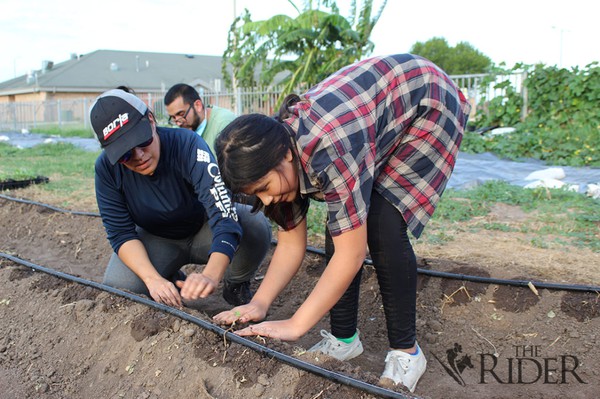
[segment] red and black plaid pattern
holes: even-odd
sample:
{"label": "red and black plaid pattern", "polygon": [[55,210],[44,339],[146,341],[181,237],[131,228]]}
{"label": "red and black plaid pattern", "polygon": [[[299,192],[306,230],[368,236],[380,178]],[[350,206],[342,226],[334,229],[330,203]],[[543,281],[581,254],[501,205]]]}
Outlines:
{"label": "red and black plaid pattern", "polygon": [[[294,116],[286,121],[296,133],[295,138],[303,174],[300,179],[301,194],[323,199],[327,202],[329,219],[328,226],[333,236],[356,228],[366,222],[372,190],[376,190],[402,213],[412,234],[418,239],[431,216],[452,172],[470,108],[464,96],[444,72],[428,60],[409,54],[401,54],[367,59],[343,68],[308,91],[294,107]],[[297,210],[289,213],[294,218],[285,222],[284,228],[288,229],[298,224],[307,213]]]}

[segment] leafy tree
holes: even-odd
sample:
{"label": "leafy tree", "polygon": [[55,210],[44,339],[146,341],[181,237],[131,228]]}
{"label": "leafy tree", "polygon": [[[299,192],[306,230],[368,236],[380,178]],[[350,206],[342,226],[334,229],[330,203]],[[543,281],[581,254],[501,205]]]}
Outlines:
{"label": "leafy tree", "polygon": [[241,86],[271,85],[275,82],[285,85],[282,97],[300,86],[307,87],[315,84],[340,68],[354,62],[371,53],[374,47],[373,43],[368,39],[388,0],[384,0],[377,13],[373,17],[373,0],[364,0],[359,8],[356,0],[352,0],[349,18],[342,17],[334,0],[317,0],[314,9],[312,1],[307,1],[302,12],[290,1],[298,12],[298,16],[294,18],[284,15],[276,15],[264,21],[252,21],[250,14],[246,9],[243,16],[236,18],[230,29],[228,47],[223,56],[224,70],[231,67],[231,77],[227,72],[226,84],[231,86],[236,82]]}
{"label": "leafy tree", "polygon": [[230,28],[228,35],[228,46],[223,58],[222,67],[222,72],[226,86],[235,90],[239,87],[251,87],[256,85],[254,74],[254,64],[243,58],[243,54],[238,50],[240,42],[246,42],[246,46],[251,46],[256,38],[249,35],[245,35],[239,25],[251,22],[251,16],[246,8],[243,14],[235,18]]}
{"label": "leafy tree", "polygon": [[445,38],[436,37],[424,42],[417,42],[411,48],[410,52],[414,54],[420,55],[430,60],[443,69],[450,75],[487,73],[492,65],[491,59],[480,52],[467,42],[460,42],[454,47],[449,46]]}

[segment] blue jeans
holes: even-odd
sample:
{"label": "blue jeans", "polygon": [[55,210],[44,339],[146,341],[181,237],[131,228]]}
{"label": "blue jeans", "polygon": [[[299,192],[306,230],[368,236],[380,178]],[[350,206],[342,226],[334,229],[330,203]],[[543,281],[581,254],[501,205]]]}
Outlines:
{"label": "blue jeans", "polygon": [[[165,278],[174,281],[179,275],[179,269],[188,264],[205,264],[208,260],[208,255],[212,242],[212,232],[207,222],[195,235],[181,239],[167,239],[152,234],[137,226],[137,232],[146,249],[150,260],[160,275]],[[262,212],[256,213],[251,213],[252,206],[235,203],[236,209],[243,234],[239,247],[225,273],[224,279],[232,283],[238,283],[250,280],[264,259],[271,246],[271,224]],[[144,282],[122,262],[115,252],[110,259],[104,275],[103,284],[137,293],[150,295]]]}

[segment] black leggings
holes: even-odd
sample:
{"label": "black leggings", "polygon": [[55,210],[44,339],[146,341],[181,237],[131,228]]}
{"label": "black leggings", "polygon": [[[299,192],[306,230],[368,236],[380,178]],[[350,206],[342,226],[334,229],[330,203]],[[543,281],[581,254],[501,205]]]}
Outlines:
{"label": "black leggings", "polygon": [[[416,340],[416,293],[417,271],[416,258],[408,236],[407,226],[400,212],[378,193],[374,191],[371,197],[371,202],[367,222],[368,244],[371,258],[375,267],[383,303],[388,333],[389,344],[392,349],[407,349],[412,347]],[[353,336],[357,328],[357,323],[360,283],[362,272],[362,267],[347,290],[330,312],[331,328],[332,334],[339,338],[347,338]],[[333,245],[326,243],[326,254],[329,259],[333,254]],[[325,236],[330,239],[328,230]]]}

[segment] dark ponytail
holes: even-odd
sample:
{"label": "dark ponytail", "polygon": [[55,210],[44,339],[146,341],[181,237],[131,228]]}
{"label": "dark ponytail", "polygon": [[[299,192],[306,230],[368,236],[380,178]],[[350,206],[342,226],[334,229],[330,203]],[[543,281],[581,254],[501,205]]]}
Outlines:
{"label": "dark ponytail", "polygon": [[292,93],[286,96],[283,101],[280,107],[278,114],[275,118],[280,122],[283,122],[283,120],[287,119],[293,115],[290,109],[293,105],[302,100],[297,94]]}

